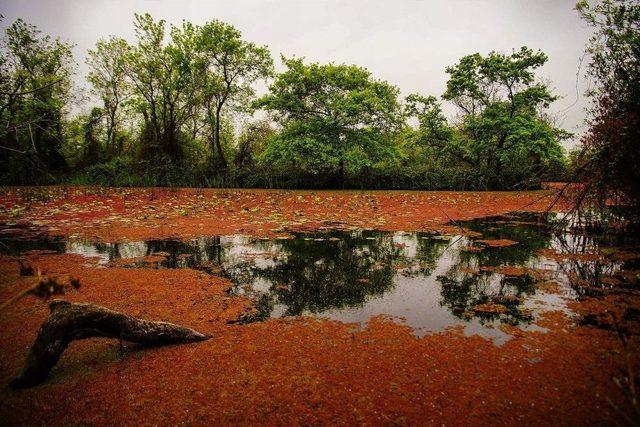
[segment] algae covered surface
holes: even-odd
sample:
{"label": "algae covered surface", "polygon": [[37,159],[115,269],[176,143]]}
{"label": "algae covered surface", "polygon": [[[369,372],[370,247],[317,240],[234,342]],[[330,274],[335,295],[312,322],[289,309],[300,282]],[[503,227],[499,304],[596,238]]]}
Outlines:
{"label": "algae covered surface", "polygon": [[[637,367],[639,242],[627,235],[611,239],[555,225],[560,214],[534,215],[515,211],[542,212],[549,203],[551,192],[384,192],[125,189],[64,187],[23,189],[4,189],[0,198],[0,299],[4,302],[43,276],[68,276],[80,279],[79,289],[68,289],[62,297],[71,301],[91,302],[139,317],[176,322],[214,336],[209,342],[149,349],[129,344],[122,355],[117,342],[97,339],[73,343],[44,385],[17,392],[6,386],[19,370],[26,352],[47,312],[46,303],[33,296],[24,298],[0,313],[3,356],[0,361],[0,415],[6,424],[238,424],[249,423],[274,424],[554,424],[617,423],[632,411],[623,388],[630,367]],[[20,262],[31,267],[35,275],[20,275]]]}

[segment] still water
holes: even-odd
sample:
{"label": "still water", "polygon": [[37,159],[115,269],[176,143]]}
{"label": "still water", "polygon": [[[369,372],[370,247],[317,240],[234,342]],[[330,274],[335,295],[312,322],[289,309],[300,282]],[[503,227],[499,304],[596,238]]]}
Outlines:
{"label": "still water", "polygon": [[[593,260],[589,259],[558,261],[540,254],[546,248],[561,253],[588,253],[598,251],[599,239],[554,226],[554,221],[540,222],[537,217],[521,215],[469,221],[458,225],[476,233],[472,237],[460,235],[439,235],[423,232],[385,232],[370,230],[331,230],[309,233],[301,233],[274,239],[260,239],[240,235],[205,237],[188,241],[162,240],[106,244],[56,239],[40,240],[1,239],[3,252],[22,252],[35,249],[44,249],[99,258],[99,265],[156,268],[195,268],[226,277],[234,283],[230,294],[248,296],[255,301],[257,312],[239,322],[248,322],[288,316],[313,316],[364,325],[374,316],[382,315],[411,328],[416,335],[439,332],[451,326],[461,327],[465,334],[479,334],[501,342],[509,338],[499,327],[504,324],[527,329],[541,329],[533,323],[544,310],[567,310],[566,299],[579,298],[607,285],[598,280],[625,269],[638,268],[636,261]],[[507,239],[516,243],[506,247],[490,247],[477,240]],[[551,292],[542,284],[557,283]],[[592,284],[587,287],[575,285],[586,281]]]}

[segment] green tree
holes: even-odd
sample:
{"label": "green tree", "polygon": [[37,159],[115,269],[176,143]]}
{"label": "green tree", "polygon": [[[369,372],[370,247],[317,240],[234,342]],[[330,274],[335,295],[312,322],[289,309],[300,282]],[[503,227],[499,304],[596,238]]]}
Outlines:
{"label": "green tree", "polygon": [[410,117],[415,117],[418,121],[421,142],[428,145],[443,148],[452,138],[453,130],[449,125],[440,105],[434,96],[422,96],[418,94],[411,94],[406,99],[406,114]]}
{"label": "green tree", "polygon": [[5,36],[0,47],[0,150],[4,153],[0,162],[0,181],[7,183],[25,183],[52,179],[51,173],[59,173],[67,171],[67,164],[61,152],[63,142],[62,121],[70,98],[71,78],[74,68],[71,45],[41,34],[36,27],[19,19],[5,30]]}
{"label": "green tree", "polygon": [[344,184],[345,172],[357,173],[383,159],[395,155],[392,134],[402,126],[402,117],[397,88],[385,82],[374,80],[366,69],[352,65],[318,64],[305,64],[302,59],[283,59],[284,64],[287,69],[276,77],[275,81],[270,87],[270,93],[259,100],[258,105],[273,113],[275,118],[284,128],[279,137],[272,140],[262,156],[263,163],[298,168],[306,173],[336,175],[340,186]]}
{"label": "green tree", "polygon": [[405,113],[408,118],[415,118],[418,123],[417,131],[413,136],[411,146],[413,150],[419,151],[431,161],[438,160],[444,160],[450,168],[449,160],[454,159],[468,162],[469,153],[465,152],[464,148],[458,144],[459,140],[456,129],[449,124],[443,112],[440,104],[434,96],[424,96],[417,94],[411,94],[406,99],[405,104]]}
{"label": "green tree", "polygon": [[122,153],[123,148],[118,137],[118,132],[121,121],[121,112],[123,103],[131,96],[131,85],[126,73],[126,56],[129,46],[125,40],[111,36],[107,39],[99,39],[94,49],[88,51],[86,62],[90,69],[87,79],[92,86],[93,92],[102,102],[106,124],[106,147],[110,155],[118,155]]}
{"label": "green tree", "polygon": [[83,130],[84,150],[82,157],[83,162],[88,166],[99,163],[101,159],[102,151],[96,136],[96,129],[98,127],[103,115],[103,111],[99,107],[94,107],[88,117],[86,117],[82,126]]}
{"label": "green tree", "polygon": [[473,161],[487,176],[491,186],[495,188],[503,187],[531,177],[537,177],[564,161],[564,153],[559,141],[570,136],[567,132],[555,127],[545,111],[557,97],[552,94],[547,84],[535,81],[535,70],[547,62],[547,56],[540,51],[535,52],[527,47],[523,47],[509,55],[492,52],[485,57],[477,53],[463,57],[456,66],[448,67],[446,71],[450,76],[443,99],[452,101],[462,112],[460,130],[466,135],[468,150],[473,156]]}
{"label": "green tree", "polygon": [[215,20],[201,26],[189,26],[189,32],[193,35],[194,51],[199,87],[202,92],[202,100],[204,104],[206,122],[210,130],[210,142],[212,154],[216,165],[224,169],[228,166],[221,142],[221,122],[228,108],[245,109],[255,94],[254,87],[255,83],[272,75],[273,69],[273,61],[267,47],[255,45],[242,39],[241,32],[231,25]]}
{"label": "green tree", "polygon": [[151,156],[164,153],[174,160],[182,157],[181,130],[193,113],[193,106],[196,101],[193,64],[190,54],[190,45],[175,40],[181,40],[183,28],[171,27],[170,43],[165,42],[166,32],[166,25],[164,20],[155,21],[149,14],[141,15],[136,14],[134,24],[137,40],[136,45],[127,47],[124,63],[125,73],[134,88],[135,103],[143,119],[141,138],[143,156]]}
{"label": "green tree", "polygon": [[269,140],[276,134],[276,130],[272,126],[266,119],[249,123],[245,126],[238,139],[238,145],[234,160],[235,166],[239,168],[255,167],[257,158],[264,150]]}
{"label": "green tree", "polygon": [[411,94],[405,100],[405,113],[408,118],[417,120],[417,128],[408,133],[407,143],[403,147],[404,157],[410,159],[410,163],[405,166],[412,170],[419,171],[440,177],[438,185],[450,186],[452,182],[443,178],[465,177],[475,187],[482,187],[483,183],[478,181],[477,165],[474,160],[474,156],[470,149],[469,138],[449,123],[442,110],[441,105],[434,96],[423,96],[416,94]]}

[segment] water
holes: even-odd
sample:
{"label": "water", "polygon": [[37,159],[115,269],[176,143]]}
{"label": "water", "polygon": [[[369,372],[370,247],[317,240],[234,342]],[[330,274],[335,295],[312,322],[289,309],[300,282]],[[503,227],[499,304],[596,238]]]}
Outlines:
{"label": "water", "polygon": [[[97,258],[102,266],[166,268],[195,268],[226,277],[233,281],[232,295],[243,295],[254,299],[257,311],[239,322],[260,321],[271,317],[312,316],[365,325],[374,316],[382,315],[410,327],[416,335],[439,332],[450,326],[461,327],[466,334],[478,334],[502,342],[510,337],[499,328],[504,324],[526,329],[540,329],[534,323],[541,313],[550,310],[567,310],[566,300],[604,292],[611,283],[601,279],[625,270],[638,269],[637,259],[572,259],[564,261],[541,255],[540,250],[549,249],[564,253],[588,253],[597,251],[600,240],[564,229],[554,230],[547,224],[539,224],[530,216],[512,216],[469,221],[460,226],[482,234],[481,239],[509,239],[518,243],[505,247],[486,247],[475,238],[458,235],[444,236],[421,232],[385,232],[370,230],[343,231],[339,230],[297,234],[277,239],[258,239],[241,235],[205,237],[188,241],[160,240],[108,244],[58,239],[11,239],[7,231],[1,239],[3,251],[20,252],[36,249],[79,254]],[[546,292],[540,283],[551,280],[559,283],[559,291]],[[505,267],[525,268],[519,272]]]}

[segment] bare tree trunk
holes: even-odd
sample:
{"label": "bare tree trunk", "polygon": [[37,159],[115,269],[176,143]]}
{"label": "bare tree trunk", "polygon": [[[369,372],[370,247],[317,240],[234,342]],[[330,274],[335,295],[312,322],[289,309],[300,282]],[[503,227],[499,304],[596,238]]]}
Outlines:
{"label": "bare tree trunk", "polygon": [[83,304],[71,303],[61,300],[54,300],[49,305],[51,311],[50,315],[40,328],[37,337],[28,353],[23,369],[19,376],[10,383],[11,388],[22,388],[36,385],[44,381],[61,356],[63,352],[71,341],[95,337],[109,337],[149,345],[159,345],[203,341],[210,337],[188,328],[166,322],[142,320],[92,304]]}

